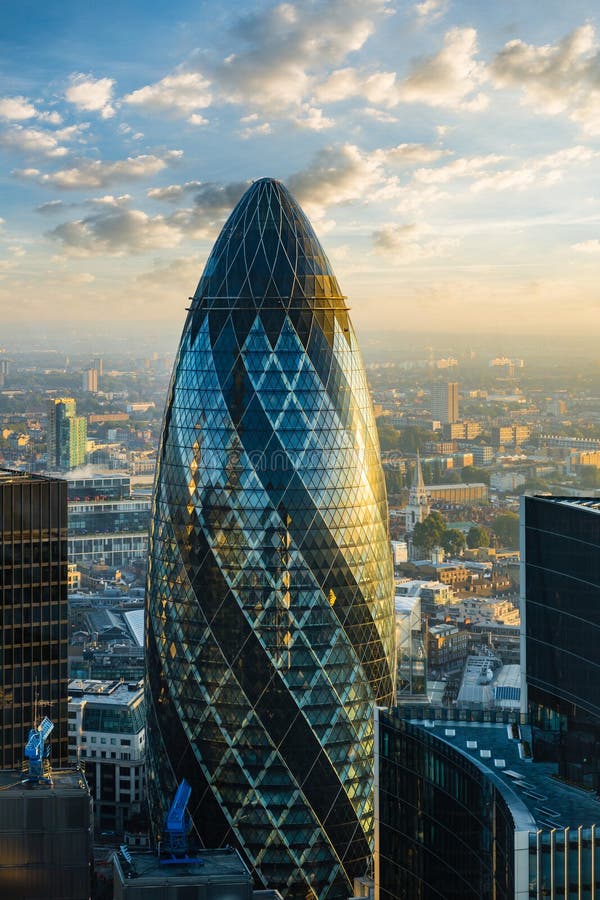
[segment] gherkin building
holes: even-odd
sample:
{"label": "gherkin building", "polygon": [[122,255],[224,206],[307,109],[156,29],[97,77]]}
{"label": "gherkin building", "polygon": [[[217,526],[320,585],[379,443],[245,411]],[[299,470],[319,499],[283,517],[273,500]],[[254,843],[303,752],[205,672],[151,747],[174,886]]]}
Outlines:
{"label": "gherkin building", "polygon": [[193,788],[189,808],[197,838],[207,847],[235,845],[251,868],[258,887],[278,888],[286,898],[336,900],[350,896],[352,878],[365,874],[371,857],[374,825],[373,770],[373,707],[392,703],[394,676],[393,573],[388,528],[387,503],[376,429],[362,360],[343,295],[319,241],[298,203],[279,181],[264,179],[254,182],[232,212],[214,246],[188,311],[168,394],[157,469],[151,527],[146,618],[149,793],[154,831],[158,833],[178,783],[184,776]]}

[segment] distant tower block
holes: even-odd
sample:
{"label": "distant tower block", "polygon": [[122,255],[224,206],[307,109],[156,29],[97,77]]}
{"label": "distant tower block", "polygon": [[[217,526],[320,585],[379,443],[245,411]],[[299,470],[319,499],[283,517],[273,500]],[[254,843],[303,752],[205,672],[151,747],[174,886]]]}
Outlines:
{"label": "distant tower block", "polygon": [[89,393],[97,393],[98,389],[98,369],[92,368],[84,371],[82,379],[82,390]]}
{"label": "distant tower block", "polygon": [[432,396],[431,411],[433,420],[438,420],[444,424],[449,424],[457,422],[459,418],[458,382],[435,382],[432,386]]}
{"label": "distant tower block", "polygon": [[95,369],[100,378],[103,374],[103,358],[99,356],[93,359],[93,363],[92,368]]}

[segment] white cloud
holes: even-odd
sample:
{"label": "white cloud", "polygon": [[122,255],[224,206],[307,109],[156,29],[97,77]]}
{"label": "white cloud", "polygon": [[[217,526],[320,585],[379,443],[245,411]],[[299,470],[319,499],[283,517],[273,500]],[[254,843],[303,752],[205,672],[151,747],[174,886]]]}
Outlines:
{"label": "white cloud", "polygon": [[41,184],[67,190],[71,189],[102,188],[120,181],[149,177],[180,160],[183,154],[178,150],[166,151],[162,156],[152,155],[142,155],[112,162],[97,160],[81,160],[74,166],[43,175],[36,169],[20,170],[12,173],[22,178],[33,178]]}
{"label": "white cloud", "polygon": [[249,125],[239,132],[241,138],[245,140],[253,137],[269,135],[272,131],[272,128],[269,122],[265,122],[260,124]]}
{"label": "white cloud", "polygon": [[37,207],[36,211],[43,214],[53,214],[59,212],[63,209],[65,205],[62,200],[53,200],[44,203]]}
{"label": "white cloud", "polygon": [[424,225],[416,223],[401,225],[392,224],[375,231],[372,236],[374,249],[377,253],[387,257],[389,261],[395,264],[406,264],[424,259],[447,255],[458,243],[456,239],[433,237],[427,237],[432,231]]}
{"label": "white cloud", "polygon": [[572,248],[578,252],[590,255],[600,255],[600,240],[596,239],[593,239],[578,243],[572,245]]}
{"label": "white cloud", "polygon": [[206,120],[197,114],[197,110],[210,106],[212,98],[209,90],[210,82],[199,73],[190,71],[172,74],[153,84],[146,86],[124,96],[123,102],[153,112],[187,116],[191,124],[198,125],[206,124]]}
{"label": "white cloud", "polygon": [[347,67],[335,71],[320,85],[316,88],[315,95],[319,102],[328,103],[341,101],[353,96],[362,96],[370,103],[394,107],[398,101],[397,95],[396,72],[378,72],[368,75],[355,68]]}
{"label": "white cloud", "polygon": [[125,207],[131,202],[132,198],[130,194],[125,194],[116,197],[112,195],[106,195],[97,198],[93,198],[89,201],[90,205],[105,208],[119,209]]}
{"label": "white cloud", "polygon": [[62,118],[60,114],[55,110],[51,111],[46,111],[38,113],[38,120],[46,122],[53,125],[58,125],[62,123]]}
{"label": "white cloud", "polygon": [[174,184],[160,188],[154,188],[147,191],[147,196],[151,199],[165,201],[173,203],[177,203],[189,194],[197,192],[202,183],[199,181],[191,181],[183,184],[184,185]]}
{"label": "white cloud", "polygon": [[593,135],[600,134],[600,83],[598,75],[600,68],[600,48],[594,27],[589,23],[574,30],[557,43],[535,46],[518,39],[509,42],[496,56],[488,69],[496,88],[514,88],[523,91],[523,102],[537,113],[552,115],[564,113],[567,117],[581,126],[586,133]]}
{"label": "white cloud", "polygon": [[473,111],[483,109],[488,103],[488,97],[479,90],[487,77],[484,64],[477,59],[477,33],[475,29],[455,27],[446,33],[442,49],[435,55],[417,61],[404,79],[399,79],[397,73],[389,71],[371,72],[349,67],[334,71],[315,90],[315,96],[320,103],[335,102],[358,96],[373,104],[392,108],[401,103],[423,103],[431,106]]}
{"label": "white cloud", "polygon": [[432,22],[440,18],[446,13],[448,6],[448,0],[422,0],[413,6],[413,10],[420,19]]}
{"label": "white cloud", "polygon": [[37,113],[36,109],[26,97],[21,96],[0,98],[0,117],[9,120],[24,120],[35,117]]}
{"label": "white cloud", "polygon": [[417,169],[414,174],[415,181],[426,184],[444,184],[459,178],[472,177],[484,170],[503,161],[505,157],[494,154],[489,154],[484,156],[459,158],[443,166],[432,168],[425,168]]}
{"label": "white cloud", "polygon": [[351,52],[359,50],[374,31],[376,20],[389,10],[385,0],[318,0],[309,4],[284,3],[246,15],[239,20],[233,34],[245,44],[240,52],[232,54],[214,68],[214,77],[229,100],[277,111],[302,103],[309,94],[314,76],[341,61]]}
{"label": "white cloud", "polygon": [[53,132],[36,128],[13,125],[0,134],[0,146],[30,156],[42,156],[50,158],[57,158],[67,155],[68,149],[60,142],[72,140],[82,131],[80,126]]}
{"label": "white cloud", "polygon": [[322,109],[310,106],[309,104],[302,104],[299,112],[291,117],[295,124],[300,127],[316,131],[320,131],[328,129],[334,126],[334,120],[323,115]]}
{"label": "white cloud", "polygon": [[475,29],[454,27],[446,33],[442,49],[435,55],[418,62],[404,81],[398,85],[398,100],[406,102],[421,102],[433,106],[473,111],[483,109],[488,104],[488,98],[478,90],[486,78],[485,66],[476,59],[477,47],[477,33]]}
{"label": "white cloud", "polygon": [[112,255],[120,256],[135,253],[142,253],[149,250],[170,248],[175,246],[183,239],[180,229],[174,227],[162,216],[151,217],[139,210],[127,210],[110,207],[78,220],[59,225],[48,233],[49,237],[60,242],[65,254],[75,256]]}
{"label": "white cloud", "polygon": [[80,110],[98,112],[102,118],[110,118],[116,112],[111,104],[114,82],[111,78],[102,78],[96,79],[89,75],[79,73],[71,75],[71,83],[65,94],[66,99]]}
{"label": "white cloud", "polygon": [[485,173],[472,184],[471,190],[476,193],[486,190],[502,191],[507,190],[524,190],[537,185],[550,185],[555,184],[568,174],[573,167],[583,166],[598,157],[599,153],[590,148],[578,145],[542,157],[526,159],[512,168],[507,168],[491,173]]}
{"label": "white cloud", "polygon": [[422,144],[414,143],[403,143],[393,147],[375,151],[376,158],[388,164],[403,166],[408,166],[433,162],[441,158],[450,154],[450,151]]}
{"label": "white cloud", "polygon": [[326,207],[333,204],[340,204],[363,200],[374,187],[380,185],[383,178],[379,162],[373,154],[362,153],[355,145],[346,144],[327,147],[318,152],[309,166],[286,179],[286,184],[311,215],[320,216]]}

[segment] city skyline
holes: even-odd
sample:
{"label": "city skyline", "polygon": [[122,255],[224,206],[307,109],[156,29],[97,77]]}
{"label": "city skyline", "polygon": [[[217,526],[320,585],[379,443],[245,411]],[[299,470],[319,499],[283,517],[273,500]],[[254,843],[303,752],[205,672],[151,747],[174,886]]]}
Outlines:
{"label": "city skyline", "polygon": [[469,2],[329,2],[223,5],[216,15],[209,4],[178,3],[174,19],[133,0],[120,9],[110,4],[95,12],[70,2],[49,9],[34,2],[4,8],[3,81],[0,99],[3,208],[0,253],[0,311],[4,321],[134,319],[177,321],[226,214],[252,180],[268,174],[281,179],[293,191],[316,224],[350,302],[358,331],[509,331],[517,321],[520,330],[572,333],[595,330],[595,269],[599,251],[597,179],[598,135],[594,73],[599,57],[598,23],[590,3],[527,5],[508,3],[494,9]]}

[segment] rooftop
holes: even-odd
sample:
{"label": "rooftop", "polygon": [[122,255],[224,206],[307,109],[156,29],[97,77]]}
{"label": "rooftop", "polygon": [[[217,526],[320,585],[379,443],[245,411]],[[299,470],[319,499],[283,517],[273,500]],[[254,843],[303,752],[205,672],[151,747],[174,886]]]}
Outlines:
{"label": "rooftop", "polygon": [[127,683],[120,681],[107,681],[91,679],[84,680],[77,679],[70,682],[68,687],[70,702],[76,704],[82,702],[99,701],[104,705],[127,706],[137,700],[143,691],[143,686],[141,682]]}
{"label": "rooftop", "polygon": [[600,512],[600,498],[570,497],[549,496],[545,495],[539,496],[536,495],[536,499],[542,499],[551,502],[570,507],[584,508],[597,513]]}
{"label": "rooftop", "polygon": [[29,795],[34,791],[39,794],[67,794],[87,792],[88,787],[82,772],[78,768],[56,769],[51,769],[52,785],[42,782],[38,784],[28,783],[24,784],[21,779],[27,777],[27,769],[24,758],[24,768],[23,772],[12,770],[0,770],[0,793],[2,797],[13,796],[25,793]]}
{"label": "rooftop", "polygon": [[485,773],[500,790],[510,807],[517,828],[528,829],[540,828],[544,829],[585,826],[600,823],[600,802],[593,793],[567,784],[557,778],[558,764],[535,762],[523,756],[527,745],[531,748],[531,729],[527,726],[518,726],[520,738],[512,737],[511,725],[488,723],[430,722],[411,720],[415,724],[433,731],[438,739],[460,751]]}
{"label": "rooftop", "polygon": [[198,863],[175,863],[163,864],[154,852],[129,848],[130,864],[123,859],[120,853],[115,853],[113,858],[121,881],[126,879],[130,882],[134,879],[138,886],[150,885],[160,879],[161,886],[176,882],[192,883],[221,881],[229,882],[233,879],[238,882],[253,884],[249,872],[238,853],[231,847],[216,849],[203,849],[196,852]]}
{"label": "rooftop", "polygon": [[5,469],[0,468],[0,484],[12,483],[39,482],[57,481],[58,479],[31,473],[26,471]]}

